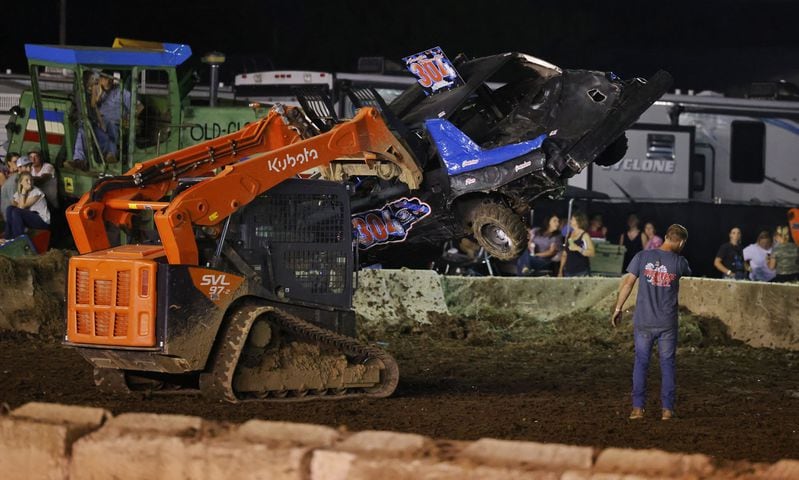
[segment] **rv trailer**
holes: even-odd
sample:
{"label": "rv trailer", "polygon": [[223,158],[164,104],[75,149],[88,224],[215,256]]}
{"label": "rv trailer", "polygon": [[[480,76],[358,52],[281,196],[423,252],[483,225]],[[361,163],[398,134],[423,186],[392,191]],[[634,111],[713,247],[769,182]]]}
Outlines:
{"label": "rv trailer", "polygon": [[620,162],[608,167],[593,164],[571,181],[572,185],[608,194],[613,199],[623,201],[694,201],[730,204],[798,205],[799,198],[799,101],[755,98],[732,98],[704,92],[697,95],[667,94],[649,108],[627,132],[628,151]]}

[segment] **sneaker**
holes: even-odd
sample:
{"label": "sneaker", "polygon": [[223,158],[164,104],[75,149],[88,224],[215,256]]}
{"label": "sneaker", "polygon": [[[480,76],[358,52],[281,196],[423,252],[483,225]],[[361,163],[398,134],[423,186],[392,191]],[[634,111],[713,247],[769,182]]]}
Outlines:
{"label": "sneaker", "polygon": [[661,419],[665,421],[666,420],[670,420],[674,418],[674,414],[673,410],[667,409],[663,409],[662,411],[662,415]]}
{"label": "sneaker", "polygon": [[645,412],[643,408],[633,408],[628,418],[631,420],[639,420],[644,418],[644,412]]}

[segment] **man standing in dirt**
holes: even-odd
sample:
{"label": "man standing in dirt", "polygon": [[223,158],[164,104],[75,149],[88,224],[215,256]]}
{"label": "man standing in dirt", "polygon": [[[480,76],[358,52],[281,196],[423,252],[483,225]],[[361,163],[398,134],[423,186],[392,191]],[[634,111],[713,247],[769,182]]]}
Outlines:
{"label": "man standing in dirt", "polygon": [[657,340],[661,370],[661,386],[662,420],[673,419],[676,386],[675,377],[676,353],[678,326],[678,298],[680,277],[692,274],[687,260],[680,255],[688,238],[688,233],[684,226],[674,224],[668,228],[663,245],[657,249],[640,251],[631,261],[621,282],[618,297],[611,320],[612,325],[616,327],[621,319],[623,306],[639,277],[647,280],[640,282],[633,319],[635,352],[632,398],[633,407],[629,418],[633,421],[644,417],[647,372],[653,344]]}

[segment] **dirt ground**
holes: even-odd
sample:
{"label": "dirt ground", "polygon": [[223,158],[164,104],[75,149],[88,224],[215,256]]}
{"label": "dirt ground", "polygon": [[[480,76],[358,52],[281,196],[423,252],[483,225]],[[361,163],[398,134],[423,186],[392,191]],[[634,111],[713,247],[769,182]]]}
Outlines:
{"label": "dirt ground", "polygon": [[678,418],[671,422],[659,421],[659,370],[655,358],[650,368],[650,397],[645,421],[627,421],[632,363],[631,327],[612,330],[604,317],[585,315],[522,327],[502,318],[465,321],[449,320],[424,330],[387,333],[379,340],[398,358],[402,378],[395,396],[382,400],[319,401],[294,404],[218,404],[187,396],[107,397],[94,390],[89,365],[75,352],[56,343],[21,334],[0,334],[0,401],[12,408],[33,400],[104,407],[116,414],[132,411],[188,414],[221,421],[240,422],[255,418],[326,424],[352,430],[381,429],[419,433],[433,437],[465,440],[488,437],[604,447],[649,448],[710,454],[721,460],[775,461],[782,458],[799,458],[799,353],[750,348],[728,340],[717,322],[683,315],[678,363]]}

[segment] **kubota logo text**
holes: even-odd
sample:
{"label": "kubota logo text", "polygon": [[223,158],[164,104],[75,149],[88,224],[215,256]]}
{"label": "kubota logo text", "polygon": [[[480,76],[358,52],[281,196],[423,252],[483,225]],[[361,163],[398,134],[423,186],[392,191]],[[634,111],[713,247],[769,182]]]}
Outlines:
{"label": "kubota logo text", "polygon": [[317,150],[312,148],[313,149],[304,148],[302,152],[296,155],[286,154],[282,159],[278,158],[274,158],[268,162],[268,171],[281,172],[293,167],[307,163],[311,160],[317,159],[319,155]]}

